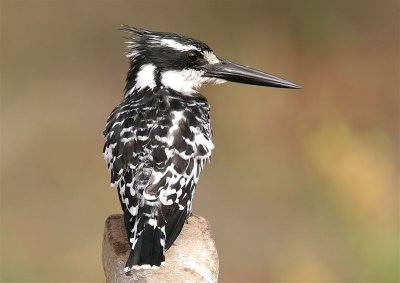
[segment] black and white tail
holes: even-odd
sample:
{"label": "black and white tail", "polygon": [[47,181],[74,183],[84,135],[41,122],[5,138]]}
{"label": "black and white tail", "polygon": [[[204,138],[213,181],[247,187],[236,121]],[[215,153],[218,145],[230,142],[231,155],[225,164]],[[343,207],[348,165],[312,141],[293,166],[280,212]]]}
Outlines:
{"label": "black and white tail", "polygon": [[159,267],[165,262],[165,255],[164,257],[166,238],[164,220],[158,218],[154,213],[146,212],[140,214],[142,215],[132,218],[133,217],[127,210],[124,215],[125,219],[125,224],[130,230],[129,240],[132,248],[124,270],[126,273],[134,269],[154,269]]}

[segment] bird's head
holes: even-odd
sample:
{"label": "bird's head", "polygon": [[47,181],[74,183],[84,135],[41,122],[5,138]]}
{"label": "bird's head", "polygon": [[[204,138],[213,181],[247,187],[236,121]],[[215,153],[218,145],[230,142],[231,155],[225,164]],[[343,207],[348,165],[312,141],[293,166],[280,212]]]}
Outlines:
{"label": "bird's head", "polygon": [[205,83],[223,83],[227,81],[249,84],[265,86],[285,88],[300,88],[299,86],[281,78],[241,65],[237,64],[218,58],[213,52],[209,46],[202,42],[192,38],[172,33],[160,32],[155,32],[127,26],[124,26],[120,29],[130,34],[127,41],[128,47],[127,57],[130,58],[130,69],[128,73],[126,91],[126,95],[130,95],[136,90],[147,88],[169,88],[186,95],[194,95],[199,87]]}

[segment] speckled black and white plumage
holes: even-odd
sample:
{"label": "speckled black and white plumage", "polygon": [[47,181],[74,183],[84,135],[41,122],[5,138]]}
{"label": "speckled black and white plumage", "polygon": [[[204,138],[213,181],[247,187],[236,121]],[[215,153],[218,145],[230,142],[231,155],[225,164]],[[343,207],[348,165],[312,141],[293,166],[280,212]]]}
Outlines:
{"label": "speckled black and white plumage", "polygon": [[[193,195],[202,169],[205,163],[210,157],[213,146],[211,139],[211,130],[209,120],[209,107],[205,98],[201,96],[185,97],[170,89],[162,89],[155,91],[147,89],[133,94],[125,98],[119,106],[111,113],[104,133],[107,139],[104,149],[104,154],[111,173],[111,184],[118,188],[122,208],[125,212],[125,221],[134,248],[128,261],[128,266],[148,264],[157,266],[164,261],[163,249],[168,249],[179,234],[186,219],[191,212]],[[147,232],[153,236],[146,236]]]}
{"label": "speckled black and white plumage", "polygon": [[171,33],[153,32],[126,26],[121,29],[129,34],[127,56],[130,62],[124,99],[112,112],[109,116],[104,134],[106,141],[103,152],[111,175],[111,185],[118,188],[118,193],[124,215],[126,230],[132,249],[126,264],[125,272],[135,269],[157,268],[165,262],[164,253],[174,242],[191,212],[194,192],[204,165],[210,158],[214,146],[211,140],[211,131],[208,101],[196,91],[204,83],[221,83],[227,81],[266,86],[289,88],[299,88],[299,86],[278,77],[241,65],[219,59],[207,45],[195,39]]}
{"label": "speckled black and white plumage", "polygon": [[[103,152],[111,175],[111,185],[118,188],[119,197],[124,214],[125,224],[132,248],[125,270],[127,272],[134,268],[156,268],[165,261],[164,253],[174,242],[191,212],[194,192],[204,165],[209,159],[214,146],[211,140],[212,136],[209,115],[209,106],[206,99],[194,90],[189,93],[184,94],[162,84],[157,78],[156,72],[171,71],[165,69],[156,62],[150,61],[140,51],[139,46],[148,52],[143,41],[127,55],[137,52],[135,58],[131,60],[131,67],[128,77],[125,97],[109,116],[104,134],[106,141]],[[144,84],[137,74],[143,65],[152,66],[153,72],[144,79],[151,83]],[[168,51],[175,57],[179,56],[181,51],[165,46],[164,53]],[[136,36],[141,41],[147,40],[140,34],[141,30],[135,30]],[[165,57],[163,63],[170,68]],[[179,64],[175,69],[179,71]]]}

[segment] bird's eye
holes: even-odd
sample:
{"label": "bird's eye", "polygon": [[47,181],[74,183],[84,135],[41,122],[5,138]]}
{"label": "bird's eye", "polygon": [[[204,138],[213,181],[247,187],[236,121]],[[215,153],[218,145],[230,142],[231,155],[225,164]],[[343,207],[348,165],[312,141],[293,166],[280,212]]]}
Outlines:
{"label": "bird's eye", "polygon": [[197,51],[192,50],[193,51],[189,51],[187,54],[188,58],[193,62],[197,61],[200,58],[201,54]]}

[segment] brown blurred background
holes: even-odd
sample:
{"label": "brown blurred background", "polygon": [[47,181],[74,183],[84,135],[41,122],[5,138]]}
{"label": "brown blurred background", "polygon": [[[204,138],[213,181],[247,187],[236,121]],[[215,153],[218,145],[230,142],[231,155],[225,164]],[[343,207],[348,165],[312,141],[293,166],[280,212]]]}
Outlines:
{"label": "brown blurred background", "polygon": [[128,67],[122,35],[117,29],[122,23],[155,30],[178,32],[205,41],[222,57],[276,74],[303,86],[299,91],[230,84],[201,89],[211,104],[215,149],[212,160],[203,173],[194,202],[194,212],[210,220],[220,256],[220,282],[399,282],[399,252],[399,1],[80,1],[1,1],[1,282],[102,282],[101,247],[104,220],[109,214],[121,212],[116,191],[108,187],[109,177],[102,155],[102,131],[109,113],[122,98],[125,76]]}

